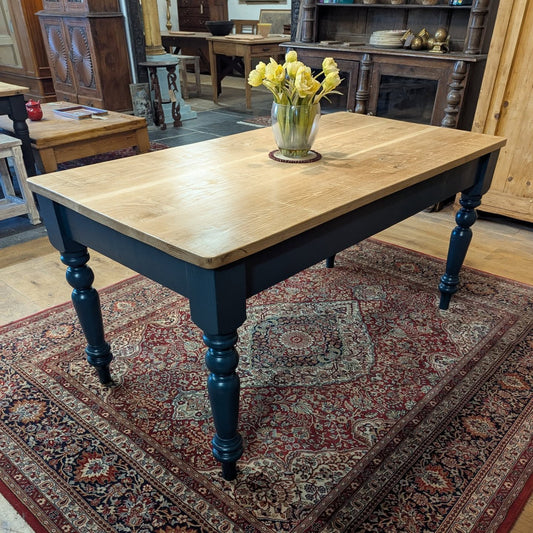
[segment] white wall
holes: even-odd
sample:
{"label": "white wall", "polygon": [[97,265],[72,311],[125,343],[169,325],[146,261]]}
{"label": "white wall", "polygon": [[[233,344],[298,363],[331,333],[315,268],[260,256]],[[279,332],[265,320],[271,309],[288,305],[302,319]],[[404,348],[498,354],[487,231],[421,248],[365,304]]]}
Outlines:
{"label": "white wall", "polygon": [[[229,19],[259,19],[259,14],[262,9],[290,9],[291,5],[291,0],[286,0],[286,3],[273,3],[249,4],[239,3],[239,0],[228,0],[228,11]],[[158,10],[161,30],[166,30],[167,18],[166,19],[167,8],[167,4],[166,0],[157,0],[158,4]],[[178,30],[177,0],[171,0],[171,6],[170,10],[172,26],[172,30]]]}

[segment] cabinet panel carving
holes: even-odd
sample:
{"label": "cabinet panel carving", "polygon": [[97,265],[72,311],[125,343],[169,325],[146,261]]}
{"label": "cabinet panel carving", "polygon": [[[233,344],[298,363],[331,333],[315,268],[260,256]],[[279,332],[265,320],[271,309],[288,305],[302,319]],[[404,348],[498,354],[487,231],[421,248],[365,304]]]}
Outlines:
{"label": "cabinet panel carving", "polygon": [[[123,16],[119,11],[112,11],[120,6],[113,0],[62,0],[54,3],[53,9],[41,11],[39,15],[43,34],[46,42],[58,98],[70,101],[104,108],[115,111],[131,111],[131,98],[129,90],[131,79]],[[91,11],[96,8],[108,11]]]}
{"label": "cabinet panel carving", "polygon": [[92,61],[91,52],[91,47],[89,43],[89,37],[85,23],[67,22],[68,31],[71,48],[71,60],[76,79],[78,80],[79,88],[92,89],[96,89],[95,74]]}

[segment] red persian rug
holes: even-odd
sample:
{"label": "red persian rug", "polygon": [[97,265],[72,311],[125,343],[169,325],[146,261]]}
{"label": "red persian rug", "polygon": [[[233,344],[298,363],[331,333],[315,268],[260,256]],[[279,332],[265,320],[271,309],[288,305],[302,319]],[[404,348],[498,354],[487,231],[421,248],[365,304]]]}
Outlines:
{"label": "red persian rug", "polygon": [[319,264],[252,298],[239,342],[242,387],[240,428],[246,444],[236,481],[225,482],[209,449],[213,428],[205,385],[204,349],[200,332],[190,321],[187,300],[138,275],[101,292],[107,334],[115,356],[111,370],[118,384],[113,388],[103,388],[84,359],[84,339],[69,303],[1,328],[0,408],[0,475],[3,493],[38,532],[213,532],[412,532],[489,532],[511,523],[519,510],[509,513],[514,501],[523,501],[533,467],[533,355],[532,312],[533,288],[464,268],[461,287],[448,311],[439,311],[437,284],[444,267],[439,260],[369,239],[339,255],[334,270]]}

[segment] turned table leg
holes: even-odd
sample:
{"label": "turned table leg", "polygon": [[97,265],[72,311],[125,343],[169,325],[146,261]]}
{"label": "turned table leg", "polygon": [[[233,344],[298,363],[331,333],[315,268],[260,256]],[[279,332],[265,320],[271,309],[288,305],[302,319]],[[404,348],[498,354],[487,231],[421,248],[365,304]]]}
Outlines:
{"label": "turned table leg", "polygon": [[203,339],[208,348],[205,359],[207,367],[210,372],[207,385],[216,432],[212,442],[213,455],[222,465],[223,477],[227,480],[233,480],[236,476],[236,462],[241,456],[243,452],[243,444],[242,437],[237,431],[239,408],[240,381],[236,371],[239,358],[235,345],[238,339],[237,332],[224,335],[212,335],[204,334]]}
{"label": "turned table leg", "polygon": [[86,247],[80,245],[79,249],[62,252],[61,261],[67,266],[66,279],[73,288],[72,295],[72,301],[85,336],[87,341],[86,353],[88,363],[96,368],[100,382],[105,385],[111,385],[112,383],[109,366],[113,358],[109,344],[105,341],[103,323],[98,292],[92,286],[94,275],[91,269],[86,264],[90,257]]}
{"label": "turned table leg", "polygon": [[[460,202],[461,208],[457,213],[455,218],[457,225],[452,232],[449,246],[445,274],[440,278],[439,289],[441,293],[439,308],[444,310],[448,309],[452,295],[458,290],[459,282],[459,273],[467,253],[472,237],[471,227],[477,219],[476,209],[481,203],[482,194],[490,187],[490,180],[485,181],[489,165],[495,165],[496,158],[491,161],[490,156],[484,156],[479,165],[474,185],[468,189],[462,192]],[[493,167],[489,173],[491,178]]]}

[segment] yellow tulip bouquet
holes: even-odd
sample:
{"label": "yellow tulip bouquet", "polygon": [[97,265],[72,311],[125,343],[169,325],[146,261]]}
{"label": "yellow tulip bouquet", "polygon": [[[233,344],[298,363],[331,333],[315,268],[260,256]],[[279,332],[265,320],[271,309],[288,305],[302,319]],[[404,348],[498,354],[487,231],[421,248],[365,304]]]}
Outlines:
{"label": "yellow tulip bouquet", "polygon": [[335,90],[342,81],[339,75],[339,69],[333,58],[325,58],[322,63],[322,70],[314,77],[310,68],[298,60],[296,51],[290,51],[285,55],[285,64],[279,64],[272,57],[267,65],[260,61],[256,68],[252,70],[248,78],[248,82],[251,86],[256,87],[263,85],[273,94],[274,100],[272,111],[273,127],[274,136],[282,155],[288,158],[300,158],[308,155],[317,130],[320,113],[320,100],[330,94],[343,94]]}
{"label": "yellow tulip bouquet", "polygon": [[[263,85],[273,93],[275,103],[286,105],[306,105],[318,103],[322,98],[331,93],[342,94],[334,90],[342,82],[337,65],[333,58],[327,57],[322,61],[322,70],[317,76],[313,76],[310,68],[297,59],[297,51],[289,51],[285,57],[285,62],[282,66],[271,57],[269,64],[259,62],[256,68],[250,72],[248,82],[251,86],[256,87]],[[322,81],[317,80],[321,76],[323,77]]]}

